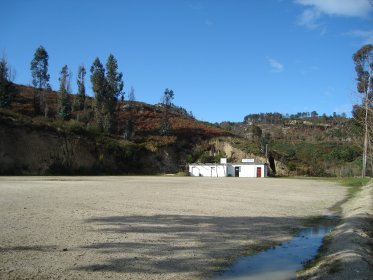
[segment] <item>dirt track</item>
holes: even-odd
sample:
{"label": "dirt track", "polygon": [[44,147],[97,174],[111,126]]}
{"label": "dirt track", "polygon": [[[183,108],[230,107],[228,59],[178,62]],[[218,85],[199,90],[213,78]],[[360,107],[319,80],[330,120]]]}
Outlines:
{"label": "dirt track", "polygon": [[0,279],[202,279],[210,275],[244,252],[251,253],[291,237],[293,230],[299,228],[306,219],[325,214],[327,209],[345,197],[346,189],[335,184],[321,181],[277,179],[158,177],[17,177],[11,178],[1,177],[0,182]]}

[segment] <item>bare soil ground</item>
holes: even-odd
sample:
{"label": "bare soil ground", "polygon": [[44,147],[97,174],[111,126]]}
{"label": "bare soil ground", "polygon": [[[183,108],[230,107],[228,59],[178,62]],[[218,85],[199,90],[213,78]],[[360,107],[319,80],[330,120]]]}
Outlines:
{"label": "bare soil ground", "polygon": [[0,279],[205,279],[226,266],[236,257],[244,253],[249,254],[286,240],[309,219],[325,214],[329,208],[345,198],[347,189],[333,183],[321,181],[284,179],[212,178],[168,177],[0,177]]}

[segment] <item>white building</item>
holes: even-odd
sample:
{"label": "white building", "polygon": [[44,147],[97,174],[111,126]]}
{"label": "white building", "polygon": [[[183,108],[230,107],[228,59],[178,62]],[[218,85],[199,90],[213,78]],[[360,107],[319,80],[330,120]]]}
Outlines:
{"label": "white building", "polygon": [[227,163],[226,159],[222,158],[220,163],[205,163],[207,164],[199,163],[189,164],[189,175],[192,176],[215,177],[267,177],[267,164],[260,163],[256,163],[253,159],[243,159],[241,163]]}

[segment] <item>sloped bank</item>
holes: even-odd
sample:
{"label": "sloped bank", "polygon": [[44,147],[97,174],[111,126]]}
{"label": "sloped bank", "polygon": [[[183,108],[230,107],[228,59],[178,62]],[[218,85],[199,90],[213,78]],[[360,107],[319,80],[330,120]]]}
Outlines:
{"label": "sloped bank", "polygon": [[15,123],[8,120],[0,119],[0,175],[111,175],[142,174],[173,173],[178,171],[180,167],[178,163],[181,161],[179,154],[175,153],[173,145],[161,147],[155,150],[151,150],[145,145],[135,143],[119,139],[114,139],[104,136],[92,136],[76,133],[71,133],[48,126],[37,126]]}
{"label": "sloped bank", "polygon": [[355,196],[342,205],[342,222],[326,239],[319,256],[307,269],[298,273],[298,279],[366,279],[373,279],[373,208],[372,204],[373,198],[373,182],[371,181],[369,185],[364,186]]}

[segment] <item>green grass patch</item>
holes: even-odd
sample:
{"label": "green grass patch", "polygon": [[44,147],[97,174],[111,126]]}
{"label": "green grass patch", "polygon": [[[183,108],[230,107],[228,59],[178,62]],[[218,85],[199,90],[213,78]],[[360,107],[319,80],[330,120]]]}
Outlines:
{"label": "green grass patch", "polygon": [[370,182],[371,178],[369,177],[346,177],[348,178],[343,178],[339,180],[339,183],[342,185],[347,187],[348,188],[348,192],[350,197],[354,197],[361,189],[361,187],[366,185]]}
{"label": "green grass patch", "polygon": [[364,186],[368,184],[371,178],[369,177],[346,177],[348,178],[343,178],[338,181],[344,186],[351,187],[360,187]]}

